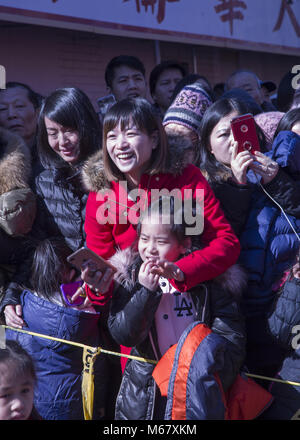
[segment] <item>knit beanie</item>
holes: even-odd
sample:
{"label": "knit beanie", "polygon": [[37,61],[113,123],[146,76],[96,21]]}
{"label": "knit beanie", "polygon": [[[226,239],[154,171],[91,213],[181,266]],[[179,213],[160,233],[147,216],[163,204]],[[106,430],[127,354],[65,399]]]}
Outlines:
{"label": "knit beanie", "polygon": [[254,118],[256,122],[260,127],[264,133],[266,138],[267,145],[266,146],[269,151],[272,148],[273,138],[278,125],[280,121],[284,114],[283,112],[275,111],[273,112],[266,112],[255,115]]}
{"label": "knit beanie", "polygon": [[165,126],[171,123],[182,125],[194,131],[199,135],[199,129],[201,121],[205,111],[212,103],[211,99],[198,82],[192,83],[194,84],[187,85],[180,91],[166,112],[163,121],[163,125]]}

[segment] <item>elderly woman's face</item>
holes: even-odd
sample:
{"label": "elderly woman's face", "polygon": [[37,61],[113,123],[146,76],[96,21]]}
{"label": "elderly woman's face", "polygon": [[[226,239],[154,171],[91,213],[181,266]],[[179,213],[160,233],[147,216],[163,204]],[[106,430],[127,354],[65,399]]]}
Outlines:
{"label": "elderly woman's face", "polygon": [[23,138],[25,142],[29,144],[35,136],[37,127],[37,111],[28,97],[28,92],[20,86],[3,90],[0,93],[0,126],[1,126],[19,134]]}

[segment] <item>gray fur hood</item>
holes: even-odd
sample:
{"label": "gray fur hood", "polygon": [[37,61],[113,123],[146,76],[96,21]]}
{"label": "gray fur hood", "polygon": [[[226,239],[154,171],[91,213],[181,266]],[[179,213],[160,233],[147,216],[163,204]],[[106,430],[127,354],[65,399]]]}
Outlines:
{"label": "gray fur hood", "polygon": [[[83,184],[86,190],[96,192],[110,187],[110,184],[106,177],[103,162],[103,152],[100,150],[88,159],[83,166],[82,173],[82,178]],[[168,136],[169,151],[166,166],[166,172],[175,175],[180,175],[183,171],[187,164],[184,159],[184,156],[186,149],[191,148],[192,144],[190,140],[182,136],[176,135],[172,136]]]}
{"label": "gray fur hood", "polygon": [[21,137],[3,128],[0,128],[0,195],[1,195],[15,189],[19,189],[28,188],[31,175],[31,154],[29,149]]}
{"label": "gray fur hood", "polygon": [[[110,258],[110,262],[117,270],[114,276],[114,280],[129,290],[133,288],[137,278],[139,267],[141,261],[138,252],[131,247],[124,250],[117,250],[115,254]],[[230,292],[235,299],[239,299],[247,284],[247,276],[245,270],[238,264],[234,264],[222,274],[215,278],[213,282]]]}

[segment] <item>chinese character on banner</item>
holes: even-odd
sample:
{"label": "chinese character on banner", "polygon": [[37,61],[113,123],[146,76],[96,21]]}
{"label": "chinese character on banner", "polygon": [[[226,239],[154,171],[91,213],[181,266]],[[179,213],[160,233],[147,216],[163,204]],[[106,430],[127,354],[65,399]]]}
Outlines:
{"label": "chinese character on banner", "polygon": [[221,3],[215,7],[216,14],[223,13],[220,17],[223,22],[227,22],[227,20],[230,24],[230,30],[231,36],[233,33],[233,21],[239,19],[237,20],[241,20],[245,19],[243,13],[239,10],[235,9],[240,8],[247,9],[247,6],[245,2],[240,0],[217,0]]}
{"label": "chinese character on banner", "polygon": [[290,2],[289,4],[287,0],[282,0],[278,19],[273,31],[278,31],[281,27],[285,13],[286,12],[287,12],[293,27],[298,37],[300,37],[300,26],[293,11]]}
{"label": "chinese character on banner", "polygon": [[[148,7],[151,7],[152,13],[153,15],[155,6],[158,2],[157,22],[160,23],[164,20],[165,16],[165,12],[166,2],[177,2],[181,0],[135,0],[136,2],[136,9],[139,14],[141,10],[141,6],[144,6],[146,12],[148,11]],[[126,2],[131,0],[123,0],[123,2]]]}

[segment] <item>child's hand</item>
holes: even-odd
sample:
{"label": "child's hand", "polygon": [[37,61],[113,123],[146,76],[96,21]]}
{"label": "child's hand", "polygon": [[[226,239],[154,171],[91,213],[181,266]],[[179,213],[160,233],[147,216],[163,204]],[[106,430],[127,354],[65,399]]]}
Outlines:
{"label": "child's hand", "polygon": [[231,169],[234,176],[236,180],[239,184],[247,184],[247,171],[249,166],[253,163],[254,159],[250,152],[246,150],[241,152],[237,154],[238,145],[238,141],[232,141],[230,149],[231,151]]}
{"label": "child's hand", "polygon": [[152,291],[154,291],[158,288],[159,276],[159,275],[152,272],[153,267],[157,264],[153,261],[146,261],[141,265],[138,277],[139,283],[148,289]]}
{"label": "child's hand", "polygon": [[151,272],[160,276],[164,277],[168,279],[174,279],[178,281],[183,281],[184,279],[184,274],[178,266],[174,263],[164,260],[160,260],[162,261],[157,261],[153,267],[152,266]]}
{"label": "child's hand", "polygon": [[83,303],[81,305],[75,306],[79,309],[84,309],[89,307],[93,304],[92,303],[87,296],[85,292],[84,285],[82,287],[81,285],[73,295],[70,300],[70,302],[75,302],[78,297],[83,297],[85,298]]}

